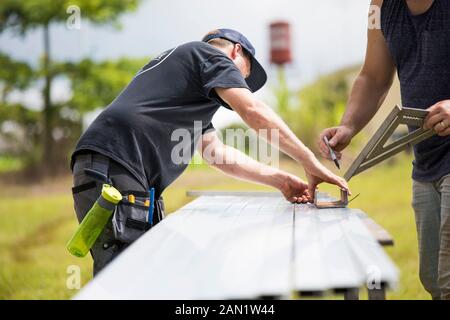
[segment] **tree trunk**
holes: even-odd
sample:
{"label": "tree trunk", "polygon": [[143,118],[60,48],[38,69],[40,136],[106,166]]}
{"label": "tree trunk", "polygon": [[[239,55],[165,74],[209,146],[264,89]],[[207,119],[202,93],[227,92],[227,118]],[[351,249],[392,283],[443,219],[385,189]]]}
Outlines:
{"label": "tree trunk", "polygon": [[44,35],[44,46],[43,67],[45,82],[43,92],[44,103],[43,112],[43,152],[41,160],[42,167],[44,171],[43,174],[51,174],[53,165],[54,153],[54,143],[52,134],[53,128],[53,110],[51,98],[52,75],[51,71],[50,40],[49,28],[50,26],[48,22],[44,27],[43,31]]}

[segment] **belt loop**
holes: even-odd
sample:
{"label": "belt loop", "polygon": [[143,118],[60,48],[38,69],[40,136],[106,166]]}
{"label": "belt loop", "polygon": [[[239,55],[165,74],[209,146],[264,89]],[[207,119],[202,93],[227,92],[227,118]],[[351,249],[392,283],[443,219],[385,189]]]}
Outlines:
{"label": "belt loop", "polygon": [[93,169],[93,155],[92,153],[88,153],[87,156],[88,160],[87,158],[88,162],[88,167],[91,169]]}

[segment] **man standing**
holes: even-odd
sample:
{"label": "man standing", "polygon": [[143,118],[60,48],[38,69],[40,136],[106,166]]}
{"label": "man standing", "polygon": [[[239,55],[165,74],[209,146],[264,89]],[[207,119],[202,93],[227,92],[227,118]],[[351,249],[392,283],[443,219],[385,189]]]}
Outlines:
{"label": "man standing", "polygon": [[326,145],[321,141],[325,135],[330,139],[330,145],[339,152],[346,148],[353,138],[372,118],[384,100],[391,86],[396,70],[400,79],[402,102],[405,107],[425,109],[429,110],[429,114],[425,120],[425,128],[434,128],[437,135],[419,144],[414,147],[415,159],[413,163],[413,201],[419,242],[420,260],[420,278],[425,288],[431,295],[433,299],[450,299],[450,103],[450,6],[447,0],[373,0],[371,4],[381,8],[381,29],[372,29],[368,31],[368,42],[365,63],[353,87],[346,111],[339,127],[326,129],[321,135],[319,145],[323,157],[329,157]]}
{"label": "man standing", "polygon": [[[197,146],[207,162],[223,171],[236,177],[272,186],[280,190],[288,201],[305,202],[312,199],[307,188],[313,192],[318,184],[325,181],[348,189],[347,182],[326,169],[269,107],[252,95],[266,83],[266,73],[255,57],[255,50],[248,40],[239,32],[228,29],[221,29],[208,33],[202,42],[190,42],[164,52],[145,66],[122,92],[95,120],[81,138],[72,157],[72,166],[74,178],[74,200],[77,217],[81,221],[100,194],[101,185],[93,180],[110,181],[125,197],[116,210],[113,217],[91,250],[94,260],[94,274],[99,271],[128,245],[134,241],[153,225],[163,218],[160,210],[152,217],[144,204],[148,204],[148,189],[155,188],[157,200],[166,188],[187,168],[187,162],[174,161],[172,152],[179,142],[172,139],[173,132],[179,129],[189,132],[190,138],[182,150],[190,150],[189,158]],[[237,150],[224,145],[215,134],[210,120],[221,105],[236,111],[253,130],[277,130],[279,138],[279,148],[303,166],[309,185],[297,177],[277,169],[266,166],[248,158]],[[200,121],[202,129],[198,134],[194,125]],[[213,161],[219,157],[222,161]]]}

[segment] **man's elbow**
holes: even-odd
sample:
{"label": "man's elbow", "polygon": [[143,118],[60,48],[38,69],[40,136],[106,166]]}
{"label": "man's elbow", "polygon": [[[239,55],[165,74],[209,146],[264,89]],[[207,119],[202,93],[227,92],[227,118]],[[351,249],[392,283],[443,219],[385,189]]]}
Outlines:
{"label": "man's elbow", "polygon": [[262,103],[255,99],[255,100],[249,102],[238,111],[236,110],[244,122],[248,124],[252,123],[253,124],[258,123],[261,119],[264,113],[263,112],[263,108]]}
{"label": "man's elbow", "polygon": [[198,148],[198,151],[202,157],[202,158],[205,162],[206,163],[211,166],[216,167],[217,162],[216,160],[219,155],[220,157],[220,151],[222,147],[223,149],[223,144],[219,139],[216,134],[208,134],[203,136],[202,141],[201,147]]}

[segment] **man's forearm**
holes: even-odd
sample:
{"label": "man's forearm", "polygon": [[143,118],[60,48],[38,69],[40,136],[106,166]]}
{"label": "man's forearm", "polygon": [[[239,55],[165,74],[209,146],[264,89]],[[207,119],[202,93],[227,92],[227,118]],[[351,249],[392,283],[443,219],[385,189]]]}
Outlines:
{"label": "man's forearm", "polygon": [[236,111],[248,126],[256,131],[261,136],[261,130],[267,130],[267,137],[265,137],[270,144],[275,145],[271,138],[272,134],[271,130],[277,130],[278,136],[278,145],[275,146],[301,164],[310,163],[314,159],[314,155],[296,136],[276,113],[269,107],[261,101],[255,98],[249,90],[241,88],[216,88],[216,91],[221,98]]}
{"label": "man's forearm", "polygon": [[[345,189],[348,189],[348,185],[345,180],[335,175],[328,169],[320,163],[310,149],[307,148],[295,135],[278,115],[265,104],[257,99],[255,99],[249,90],[241,88],[216,88],[216,93],[230,106],[234,109],[247,124],[270,143],[291,157],[302,165],[306,173],[310,185],[309,189],[314,190],[318,183],[325,182],[333,183]],[[273,141],[272,136],[272,132],[277,134],[277,141]],[[261,130],[267,130],[267,137],[262,136]]]}
{"label": "man's forearm", "polygon": [[314,155],[309,148],[304,145],[289,128],[281,118],[269,107],[260,101],[256,101],[254,106],[248,108],[245,113],[241,114],[242,119],[253,129],[257,132],[262,129],[268,129],[267,139],[269,143],[273,143],[271,140],[271,130],[277,130],[279,141],[279,149],[291,157],[295,160],[303,164],[315,156]]}
{"label": "man's forearm", "polygon": [[[208,163],[214,167],[229,175],[239,179],[264,184],[279,189],[285,180],[287,173],[275,168],[262,164],[258,162],[236,149],[226,145],[222,145],[214,149],[214,160],[209,160],[208,155],[202,155]],[[220,162],[216,160],[220,158]]]}
{"label": "man's forearm", "polygon": [[341,121],[341,125],[348,127],[352,130],[353,135],[355,135],[363,129],[373,117],[383,102],[389,90],[389,86],[378,86],[373,80],[366,76],[360,75],[356,80],[351,93],[346,110]]}

